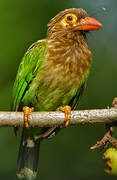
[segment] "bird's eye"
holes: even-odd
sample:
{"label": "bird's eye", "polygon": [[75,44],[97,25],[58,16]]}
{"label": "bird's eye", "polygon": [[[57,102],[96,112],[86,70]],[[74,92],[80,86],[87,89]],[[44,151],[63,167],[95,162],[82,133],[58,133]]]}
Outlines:
{"label": "bird's eye", "polygon": [[77,21],[77,16],[75,14],[69,13],[70,14],[66,14],[63,18],[61,22],[62,25],[67,28],[71,28]]}
{"label": "bird's eye", "polygon": [[76,23],[77,19],[77,16],[73,14],[67,14],[65,17],[67,23],[73,24]]}
{"label": "bird's eye", "polygon": [[72,16],[67,16],[67,21],[72,21],[73,20]]}

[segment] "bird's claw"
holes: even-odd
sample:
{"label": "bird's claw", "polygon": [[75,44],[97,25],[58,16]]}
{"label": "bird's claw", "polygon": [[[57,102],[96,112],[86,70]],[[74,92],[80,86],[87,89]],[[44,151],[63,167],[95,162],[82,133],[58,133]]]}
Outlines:
{"label": "bird's claw", "polygon": [[117,97],[115,97],[112,103],[112,107],[115,108],[117,108]]}
{"label": "bird's claw", "polygon": [[27,106],[25,106],[23,107],[24,117],[24,124],[27,129],[29,126],[30,118],[30,114],[33,110],[34,112],[34,107],[31,107],[31,108]]}
{"label": "bird's claw", "polygon": [[63,107],[61,106],[60,105],[59,110],[65,113],[65,122],[66,120],[65,125],[66,128],[69,124],[71,119],[71,107],[67,105]]}

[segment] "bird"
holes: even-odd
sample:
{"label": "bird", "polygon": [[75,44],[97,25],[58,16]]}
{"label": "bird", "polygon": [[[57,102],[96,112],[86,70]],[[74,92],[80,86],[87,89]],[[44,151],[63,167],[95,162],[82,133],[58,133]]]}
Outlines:
{"label": "bird", "polygon": [[53,18],[49,22],[47,28],[47,35],[45,39],[39,40],[30,46],[27,51],[23,57],[19,66],[13,88],[11,108],[12,111],[24,111],[24,122],[25,126],[23,127],[22,134],[19,151],[17,163],[17,176],[21,179],[35,179],[37,175],[38,169],[38,163],[39,155],[40,143],[43,139],[53,137],[60,129],[60,127],[38,128],[40,127],[30,127],[30,113],[35,110],[36,111],[57,111],[59,110],[65,112],[65,126],[68,126],[71,118],[71,110],[74,110],[78,106],[79,98],[84,90],[87,79],[89,75],[90,69],[92,62],[92,53],[88,47],[86,37],[88,32],[91,31],[100,29],[103,26],[100,22],[92,17],[88,16],[87,12],[81,8],[69,8],[71,9],[66,9],[60,12]]}

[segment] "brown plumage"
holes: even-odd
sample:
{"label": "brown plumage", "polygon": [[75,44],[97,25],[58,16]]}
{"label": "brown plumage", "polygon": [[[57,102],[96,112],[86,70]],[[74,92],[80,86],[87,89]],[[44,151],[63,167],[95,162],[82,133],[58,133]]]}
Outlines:
{"label": "brown plumage", "polygon": [[[78,86],[80,87],[84,82],[88,75],[89,69],[91,65],[92,59],[92,55],[88,47],[86,40],[86,35],[84,31],[73,31],[73,28],[74,24],[70,24],[70,28],[67,28],[63,27],[61,21],[64,21],[65,15],[69,14],[73,14],[77,16],[78,18],[76,22],[74,23],[78,23],[79,20],[88,16],[86,12],[82,9],[78,9],[72,8],[74,9],[68,9],[64,11],[61,12],[57,15],[50,21],[48,25],[47,42],[48,52],[47,59],[42,66],[43,71],[42,72],[43,75],[41,76],[45,83],[47,87],[50,87],[51,93],[51,97],[50,97],[55,103],[54,98],[58,94],[62,96],[58,98],[60,99],[62,98],[65,93],[65,98],[68,97],[67,99],[68,103],[69,101],[72,97],[77,92]],[[50,110],[52,110],[54,105],[55,108],[55,106],[54,102]],[[39,74],[40,76],[40,71]]]}

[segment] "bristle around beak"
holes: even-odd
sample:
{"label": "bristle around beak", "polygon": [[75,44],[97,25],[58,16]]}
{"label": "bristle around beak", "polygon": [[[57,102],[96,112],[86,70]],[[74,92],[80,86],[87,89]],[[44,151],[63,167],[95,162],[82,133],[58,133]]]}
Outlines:
{"label": "bristle around beak", "polygon": [[85,18],[80,20],[80,22],[72,29],[75,31],[82,30],[86,31],[84,30],[88,31],[97,30],[101,28],[102,26],[102,24],[97,20],[91,17],[85,17]]}

